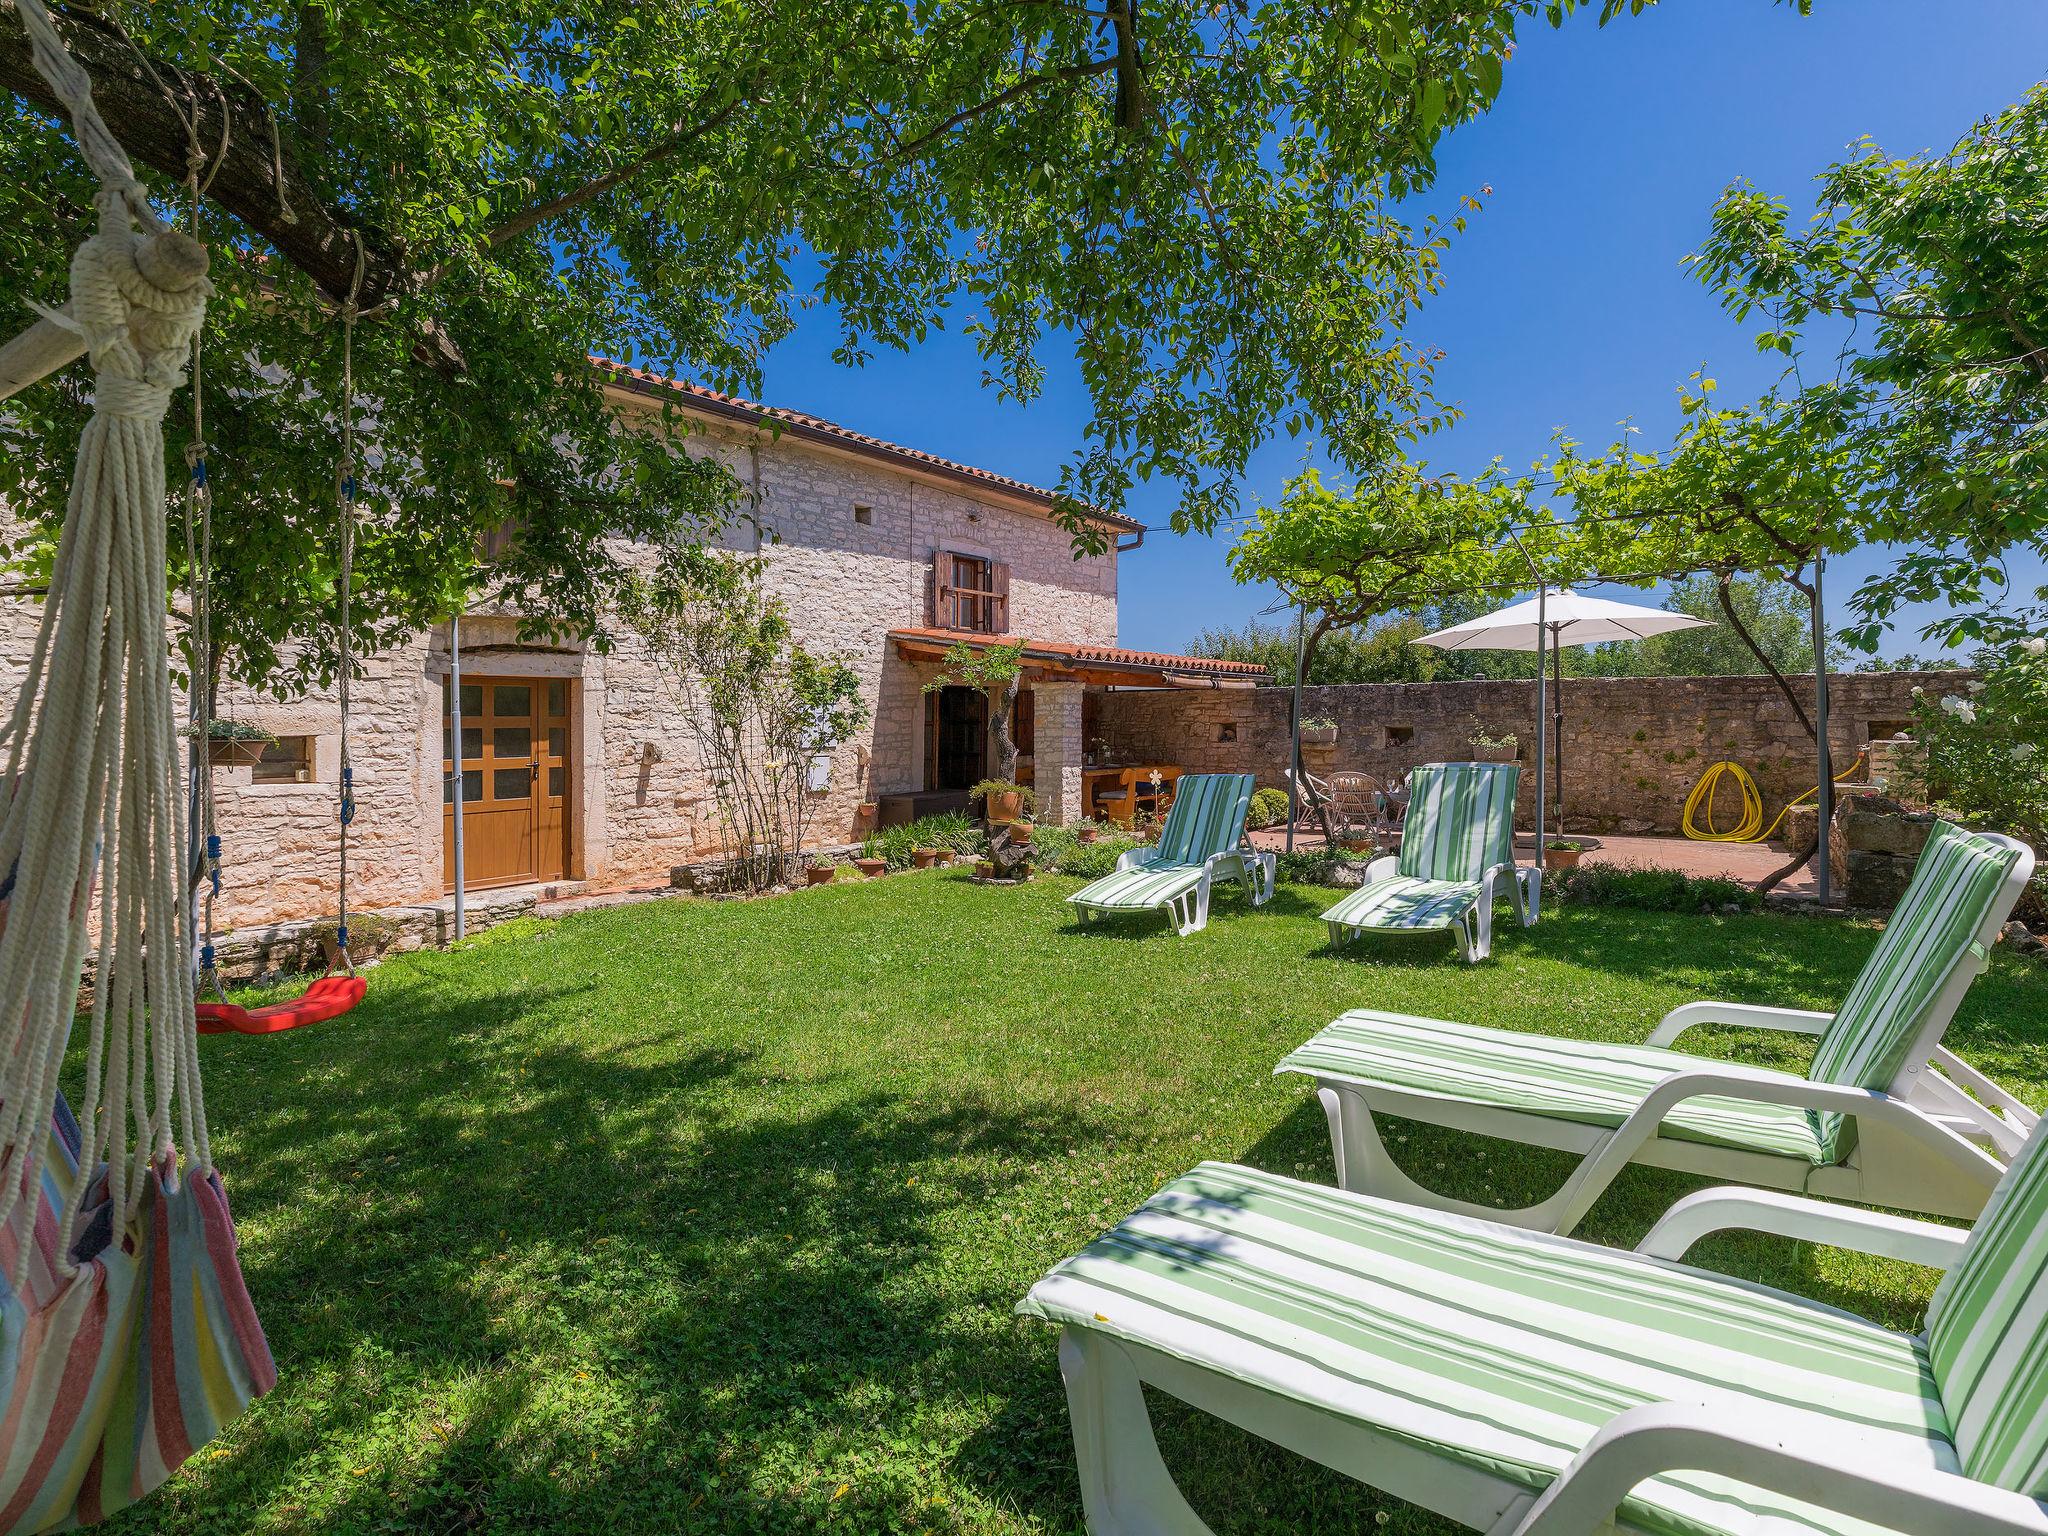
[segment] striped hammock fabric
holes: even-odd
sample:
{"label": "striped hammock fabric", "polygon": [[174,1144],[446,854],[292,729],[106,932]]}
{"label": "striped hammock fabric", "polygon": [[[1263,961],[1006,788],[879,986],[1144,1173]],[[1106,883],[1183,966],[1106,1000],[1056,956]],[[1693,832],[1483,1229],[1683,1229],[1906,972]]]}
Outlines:
{"label": "striped hammock fabric", "polygon": [[[61,1096],[55,1106],[37,1200],[24,1198],[0,1240],[0,1402],[0,1531],[26,1534],[96,1522],[144,1497],[250,1402],[277,1382],[272,1357],[238,1267],[236,1237],[223,1188],[215,1175],[170,1188],[161,1169],[150,1181],[134,1224],[116,1234],[102,1170],[95,1172],[80,1218],[74,1275],[59,1273],[59,1220],[79,1173],[79,1127]],[[34,1223],[27,1287],[19,1294],[9,1284],[28,1219]]]}
{"label": "striped hammock fabric", "polygon": [[1183,775],[1156,846],[1140,867],[1117,871],[1085,886],[1067,899],[1073,904],[1106,910],[1129,911],[1160,906],[1198,885],[1207,860],[1236,849],[1241,840],[1256,779],[1252,774]]}
{"label": "striped hammock fabric", "polygon": [[[1916,864],[1913,878],[1890,918],[1878,943],[1817,1046],[1808,1076],[1815,1081],[1882,1090],[1895,1083],[1941,989],[1978,941],[1978,937],[2019,852],[1945,822],[1937,822]],[[1842,1136],[1843,1117],[1835,1113],[1814,1111],[1815,1131],[1830,1149]]]}
{"label": "striped hammock fabric", "polygon": [[2037,1133],[2016,1158],[1978,1220],[1965,1253],[1945,1275],[1929,1307],[1927,1331],[1933,1370],[1952,1420],[1964,1471],[1980,1480],[2037,1497],[2048,1497],[2048,1156]]}
{"label": "striped hammock fabric", "polygon": [[[1824,1414],[1844,1441],[1889,1464],[1955,1470],[1948,1419],[1921,1341],[1803,1297],[1639,1255],[1319,1186],[1232,1165],[1208,1163],[1161,1189],[1117,1227],[1039,1281],[1018,1311],[1137,1343],[1343,1418],[1393,1429],[1420,1451],[1542,1490],[1614,1416],[1642,1404],[1676,1400],[1739,1414],[1750,1404]],[[1803,1504],[1792,1495],[1713,1474],[1671,1471],[1635,1486],[1620,1512],[1631,1528],[1667,1536],[1716,1536],[1757,1531],[1863,1536],[1874,1528]]]}

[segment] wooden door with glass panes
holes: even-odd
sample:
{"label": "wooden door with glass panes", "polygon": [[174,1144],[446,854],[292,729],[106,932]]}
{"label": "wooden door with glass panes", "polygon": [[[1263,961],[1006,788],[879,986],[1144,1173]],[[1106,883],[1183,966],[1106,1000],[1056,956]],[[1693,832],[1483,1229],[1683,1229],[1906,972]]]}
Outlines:
{"label": "wooden door with glass panes", "polygon": [[[466,676],[461,690],[465,886],[472,889],[562,878],[567,868],[569,820],[566,809],[568,783],[569,683],[563,679]],[[451,889],[454,881],[453,762],[444,756],[444,884]],[[449,739],[444,683],[444,753]]]}

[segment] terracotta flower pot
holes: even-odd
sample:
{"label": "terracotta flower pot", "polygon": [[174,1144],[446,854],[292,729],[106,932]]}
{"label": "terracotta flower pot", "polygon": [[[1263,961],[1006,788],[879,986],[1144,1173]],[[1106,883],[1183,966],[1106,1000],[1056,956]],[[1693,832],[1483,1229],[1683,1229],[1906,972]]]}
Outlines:
{"label": "terracotta flower pot", "polygon": [[1076,836],[1079,843],[1085,845],[1097,843],[1100,834],[1098,828],[1091,826],[1083,826],[1077,830]]}
{"label": "terracotta flower pot", "polygon": [[914,867],[921,870],[931,868],[937,860],[938,850],[934,848],[914,848],[912,855]]}
{"label": "terracotta flower pot", "polygon": [[955,862],[957,855],[955,850],[943,847],[933,850],[935,862],[940,867],[949,866]]}
{"label": "terracotta flower pot", "polygon": [[995,875],[996,869],[993,861],[981,860],[976,862],[975,871],[977,877],[984,880],[992,879]]}
{"label": "terracotta flower pot", "polygon": [[1562,848],[1553,846],[1544,849],[1544,863],[1547,868],[1564,870],[1578,867],[1584,850],[1576,847]]}
{"label": "terracotta flower pot", "polygon": [[1009,835],[1013,844],[1027,845],[1031,842],[1033,830],[1032,824],[1022,821],[1013,821],[1008,828]]}
{"label": "terracotta flower pot", "polygon": [[985,815],[990,824],[997,824],[1016,821],[1022,814],[1022,797],[1017,791],[988,794],[985,801]]}
{"label": "terracotta flower pot", "polygon": [[805,869],[806,882],[813,886],[829,883],[837,873],[836,866],[825,864],[812,864]]}
{"label": "terracotta flower pot", "polygon": [[876,878],[882,876],[887,870],[887,861],[882,858],[855,858],[852,862],[865,878]]}
{"label": "terracotta flower pot", "polygon": [[1301,743],[1305,746],[1319,746],[1334,745],[1338,738],[1338,729],[1334,727],[1303,728],[1300,734]]}

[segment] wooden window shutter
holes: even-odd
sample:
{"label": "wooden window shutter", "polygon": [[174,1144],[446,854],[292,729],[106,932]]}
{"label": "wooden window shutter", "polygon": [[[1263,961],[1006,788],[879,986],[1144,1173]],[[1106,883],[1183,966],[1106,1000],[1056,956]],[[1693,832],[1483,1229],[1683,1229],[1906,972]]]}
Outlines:
{"label": "wooden window shutter", "polygon": [[993,594],[991,601],[990,630],[993,634],[1004,635],[1010,633],[1010,566],[1006,563],[990,562],[990,584]]}
{"label": "wooden window shutter", "polygon": [[935,628],[954,628],[953,579],[954,555],[943,548],[932,551],[928,587],[928,624]]}

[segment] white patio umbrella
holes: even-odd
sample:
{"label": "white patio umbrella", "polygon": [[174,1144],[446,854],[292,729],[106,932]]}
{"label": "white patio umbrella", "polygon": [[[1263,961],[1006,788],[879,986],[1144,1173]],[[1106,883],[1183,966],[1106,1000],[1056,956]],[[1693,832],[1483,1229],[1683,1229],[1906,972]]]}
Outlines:
{"label": "white patio umbrella", "polygon": [[1710,626],[1710,621],[1649,607],[1582,595],[1563,587],[1554,595],[1540,588],[1536,597],[1468,622],[1427,635],[1411,643],[1449,650],[1509,650],[1537,652],[1537,864],[1543,864],[1544,823],[1545,679],[1542,657],[1547,644],[1551,654],[1557,698],[1552,719],[1558,831],[1563,830],[1561,752],[1562,701],[1560,647],[1642,638],[1670,631]]}

